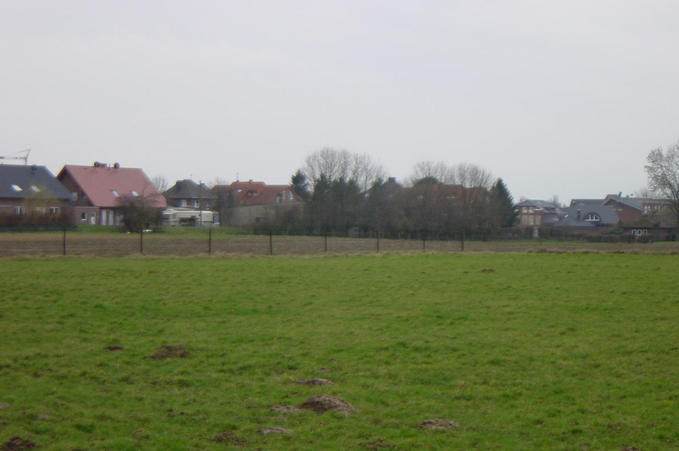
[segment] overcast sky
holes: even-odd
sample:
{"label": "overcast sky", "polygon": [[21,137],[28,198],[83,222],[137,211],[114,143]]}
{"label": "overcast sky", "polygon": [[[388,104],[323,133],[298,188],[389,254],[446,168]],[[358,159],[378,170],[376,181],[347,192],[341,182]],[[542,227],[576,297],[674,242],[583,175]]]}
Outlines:
{"label": "overcast sky", "polygon": [[0,0],[0,156],[31,147],[30,163],[46,165],[56,174],[64,164],[91,164],[94,160],[143,168],[150,177],[163,175],[171,182],[184,177],[209,182],[219,177],[228,181],[254,179],[285,184],[307,155],[326,146],[368,154],[385,166],[388,174],[404,181],[418,160],[475,163],[504,179],[514,198],[600,197],[608,193],[632,194],[645,186],[644,161],[650,149],[675,143],[679,138],[679,1],[397,1],[124,1],[60,1]]}

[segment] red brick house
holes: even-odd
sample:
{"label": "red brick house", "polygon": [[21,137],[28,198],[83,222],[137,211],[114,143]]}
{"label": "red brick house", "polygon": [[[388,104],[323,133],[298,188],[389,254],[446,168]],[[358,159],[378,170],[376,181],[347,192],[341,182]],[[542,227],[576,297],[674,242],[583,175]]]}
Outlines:
{"label": "red brick house", "polygon": [[230,214],[222,215],[226,225],[243,226],[251,225],[272,219],[276,214],[293,207],[300,205],[301,200],[290,185],[267,185],[266,183],[251,180],[246,182],[236,181],[229,185],[218,185],[212,188],[212,192],[216,195],[222,204],[226,204]]}
{"label": "red brick house", "polygon": [[107,225],[120,225],[122,218],[121,207],[126,202],[136,202],[146,207],[162,209],[167,207],[166,201],[162,194],[158,192],[141,168],[122,168],[117,163],[112,166],[96,162],[91,166],[65,165],[57,176],[58,180],[72,193],[73,199],[72,207],[74,224]]}

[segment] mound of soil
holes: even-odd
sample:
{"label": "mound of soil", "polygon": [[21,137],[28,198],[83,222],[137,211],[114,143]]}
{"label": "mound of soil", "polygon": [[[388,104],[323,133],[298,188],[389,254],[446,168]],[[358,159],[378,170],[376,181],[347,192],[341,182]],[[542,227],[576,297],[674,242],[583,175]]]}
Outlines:
{"label": "mound of soil", "polygon": [[425,420],[418,425],[419,429],[440,430],[445,430],[453,428],[459,428],[460,424],[454,421],[446,419],[428,419],[430,420]]}
{"label": "mound of soil", "polygon": [[272,406],[269,410],[277,413],[284,414],[292,413],[296,413],[300,411],[297,407],[289,405],[280,405],[276,406]]}
{"label": "mound of soil", "polygon": [[303,385],[321,386],[322,385],[335,385],[333,384],[335,383],[328,379],[320,378],[314,378],[310,379],[304,379],[296,381],[296,384]]}
{"label": "mound of soil", "polygon": [[244,439],[238,437],[235,433],[231,432],[224,432],[214,436],[211,440],[215,442],[222,443],[227,443],[232,446],[243,446],[247,445],[247,441]]}
{"label": "mound of soil", "polygon": [[285,428],[277,426],[275,427],[266,428],[259,430],[260,433],[264,435],[275,434],[291,434],[292,430]]}
{"label": "mound of soil", "polygon": [[161,360],[171,358],[183,358],[188,356],[188,350],[185,345],[179,344],[181,345],[163,345],[150,357],[154,360]]}
{"label": "mound of soil", "polygon": [[351,404],[339,397],[324,395],[317,395],[310,398],[299,406],[299,408],[311,410],[318,413],[323,413],[329,410],[333,410],[338,412],[349,413],[355,412],[357,410]]}
{"label": "mound of soil", "polygon": [[26,449],[36,448],[38,446],[29,440],[21,438],[17,436],[14,436],[7,442],[2,445],[2,450],[5,451],[21,450]]}
{"label": "mound of soil", "polygon": [[372,441],[368,442],[361,443],[361,446],[366,449],[375,451],[382,449],[395,449],[396,445],[387,441],[384,438],[380,437]]}
{"label": "mound of soil", "polygon": [[124,347],[123,346],[115,345],[109,345],[111,346],[107,346],[105,349],[109,351],[119,351],[124,349]]}

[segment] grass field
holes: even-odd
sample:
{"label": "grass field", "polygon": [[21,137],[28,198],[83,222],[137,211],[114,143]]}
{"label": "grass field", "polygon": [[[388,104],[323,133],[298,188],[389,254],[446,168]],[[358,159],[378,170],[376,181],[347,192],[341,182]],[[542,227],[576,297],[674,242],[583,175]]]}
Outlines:
{"label": "grass field", "polygon": [[[17,436],[48,449],[219,449],[229,446],[269,449],[632,449],[679,449],[679,256],[667,255],[591,254],[515,254],[436,254],[237,258],[60,258],[0,260],[0,445]],[[271,406],[298,406],[317,393],[342,397],[357,409],[355,413],[274,412]],[[460,425],[447,430],[426,430],[417,426],[427,419],[450,419]],[[152,359],[162,345],[185,346],[188,356]],[[330,379],[335,385],[307,386],[295,382],[315,377]],[[293,433],[264,435],[258,431],[276,425]]]}

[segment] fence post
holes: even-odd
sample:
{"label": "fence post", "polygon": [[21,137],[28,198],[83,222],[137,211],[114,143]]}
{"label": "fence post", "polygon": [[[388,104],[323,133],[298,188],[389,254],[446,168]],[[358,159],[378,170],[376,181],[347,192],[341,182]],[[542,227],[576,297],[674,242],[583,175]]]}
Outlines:
{"label": "fence post", "polygon": [[66,256],[67,251],[66,242],[66,236],[67,228],[66,224],[64,224],[63,229],[62,249],[62,255],[65,256]]}
{"label": "fence post", "polygon": [[208,254],[211,255],[212,253],[212,228],[209,229],[208,240]]}
{"label": "fence post", "polygon": [[460,237],[460,251],[463,252],[464,250],[465,233],[464,228],[461,232]]}
{"label": "fence post", "polygon": [[376,252],[379,253],[380,251],[380,235],[379,231],[377,231],[376,240]]}
{"label": "fence post", "polygon": [[269,233],[269,254],[272,255],[273,255],[273,242],[272,235],[273,237],[271,230]]}
{"label": "fence post", "polygon": [[327,233],[328,232],[324,233],[324,252],[327,253],[328,251],[328,240]]}
{"label": "fence post", "polygon": [[422,250],[425,251],[426,251],[426,237],[424,233],[422,235]]}
{"label": "fence post", "polygon": [[140,252],[143,256],[144,253],[143,240],[143,227],[140,231]]}

